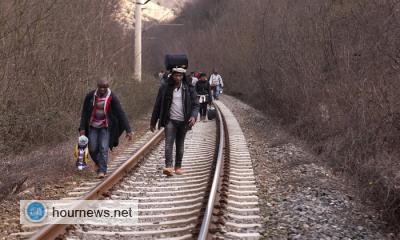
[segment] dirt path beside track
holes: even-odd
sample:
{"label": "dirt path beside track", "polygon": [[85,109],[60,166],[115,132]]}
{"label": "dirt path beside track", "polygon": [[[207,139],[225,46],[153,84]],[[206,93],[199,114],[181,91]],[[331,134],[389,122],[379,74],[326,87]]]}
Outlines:
{"label": "dirt path beside track", "polygon": [[[10,233],[20,232],[22,227],[19,223],[19,200],[26,199],[48,200],[53,199],[58,199],[68,196],[66,194],[83,182],[88,181],[96,177],[93,162],[89,160],[90,169],[86,170],[82,172],[78,172],[75,167],[75,160],[73,156],[76,139],[52,147],[44,147],[29,155],[11,157],[7,160],[9,165],[2,164],[1,168],[3,176],[0,178],[6,188],[2,189],[4,196],[0,203],[0,240],[7,239]],[[138,139],[147,132],[149,125],[149,114],[134,122],[134,134],[133,141]],[[110,161],[127,147],[129,143],[125,138],[125,132],[121,137],[119,146],[110,153]],[[22,183],[17,186],[19,179],[27,179]],[[12,184],[13,180],[16,184]]]}

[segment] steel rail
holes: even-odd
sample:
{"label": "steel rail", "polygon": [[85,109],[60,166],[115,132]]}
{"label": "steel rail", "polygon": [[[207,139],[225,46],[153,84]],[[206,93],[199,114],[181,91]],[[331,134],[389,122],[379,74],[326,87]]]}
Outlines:
{"label": "steel rail", "polygon": [[198,240],[203,240],[207,239],[209,232],[209,228],[211,224],[211,220],[214,208],[215,203],[217,198],[217,193],[221,182],[223,166],[224,157],[225,139],[226,135],[224,134],[227,132],[226,127],[226,123],[224,118],[218,106],[214,105],[217,111],[217,117],[219,121],[219,142],[217,160],[212,185],[209,196],[203,219],[198,237]]}
{"label": "steel rail", "polygon": [[[92,200],[97,199],[105,193],[115,185],[133,168],[138,164],[140,159],[141,159],[152,150],[153,147],[157,144],[163,139],[164,135],[162,130],[160,130],[144,145],[132,156],[102,182],[80,199],[78,200]],[[66,224],[51,224],[53,225],[48,225],[39,230],[39,231],[29,239],[33,240],[45,240],[54,239],[61,235],[65,233],[70,225]]]}

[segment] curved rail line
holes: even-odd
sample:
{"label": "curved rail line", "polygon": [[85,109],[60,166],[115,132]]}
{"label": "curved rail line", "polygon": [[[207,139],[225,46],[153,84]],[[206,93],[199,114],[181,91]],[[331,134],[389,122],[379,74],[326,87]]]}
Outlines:
{"label": "curved rail line", "polygon": [[42,228],[33,235],[30,239],[55,239],[61,235],[66,239],[98,239],[102,237],[121,239],[139,238],[144,239],[221,239],[256,239],[260,238],[259,232],[261,227],[259,213],[257,192],[252,165],[245,138],[237,121],[229,109],[220,102],[215,102],[217,113],[217,125],[212,121],[197,124],[193,131],[189,132],[187,137],[185,155],[183,161],[184,174],[179,176],[166,177],[160,173],[163,163],[163,143],[163,131],[158,132],[97,186],[82,188],[89,191],[84,194],[77,192],[74,199],[87,200],[102,199],[107,192],[105,199],[138,200],[139,204],[139,223],[130,227],[107,226],[69,225],[49,225]]}
{"label": "curved rail line", "polygon": [[217,114],[219,125],[219,141],[217,161],[215,170],[211,189],[207,205],[200,230],[198,240],[206,240],[210,232],[209,230],[210,228],[213,211],[215,207],[215,203],[217,198],[217,192],[220,187],[222,170],[224,158],[225,138],[226,127],[226,123],[224,120],[218,107],[217,108]]}

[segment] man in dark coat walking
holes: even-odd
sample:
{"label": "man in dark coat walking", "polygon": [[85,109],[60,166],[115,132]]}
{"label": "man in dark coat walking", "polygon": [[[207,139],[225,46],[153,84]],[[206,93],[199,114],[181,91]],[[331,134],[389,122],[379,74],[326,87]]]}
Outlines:
{"label": "man in dark coat walking", "polygon": [[132,131],[130,127],[129,122],[116,95],[109,89],[109,82],[107,78],[103,78],[97,82],[97,89],[90,92],[86,95],[83,106],[82,111],[79,130],[81,136],[84,135],[88,136],[89,140],[89,152],[92,159],[95,163],[97,168],[97,178],[104,178],[107,171],[108,149],[118,146],[119,138],[123,131],[126,131],[126,136],[130,141],[132,138]]}
{"label": "man in dark coat walking", "polygon": [[[188,130],[195,124],[199,110],[199,105],[196,92],[191,84],[188,84],[185,74],[186,70],[182,68],[173,68],[171,76],[167,80],[166,84],[161,85],[154,107],[150,124],[150,130],[154,132],[157,122],[159,128],[164,127],[166,140],[165,141],[165,167],[162,172],[170,177],[175,171],[175,174],[182,174],[183,172],[181,168],[184,149],[184,142],[187,130]],[[174,142],[175,142],[176,146],[175,169],[173,169],[173,163],[172,154]]]}
{"label": "man in dark coat walking", "polygon": [[197,93],[199,97],[200,109],[200,118],[201,122],[206,120],[207,112],[207,106],[210,102],[211,94],[211,88],[209,83],[207,80],[207,76],[204,72],[200,74],[200,78],[196,83],[195,88]]}

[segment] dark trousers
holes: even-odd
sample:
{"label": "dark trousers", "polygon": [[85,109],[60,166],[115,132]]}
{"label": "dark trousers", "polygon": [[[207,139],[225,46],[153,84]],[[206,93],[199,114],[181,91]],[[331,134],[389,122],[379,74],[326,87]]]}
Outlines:
{"label": "dark trousers", "polygon": [[175,167],[180,168],[182,164],[182,160],[184,152],[184,142],[187,130],[185,122],[173,120],[169,120],[164,130],[165,132],[165,164],[167,168],[171,168],[173,165],[173,146],[176,141],[176,146]]}
{"label": "dark trousers", "polygon": [[110,135],[108,128],[98,128],[90,127],[89,132],[88,139],[89,137],[89,142],[88,146],[90,155],[92,159],[99,168],[98,171],[99,172],[107,173],[108,151],[109,147]]}
{"label": "dark trousers", "polygon": [[200,116],[206,116],[207,112],[207,104],[209,103],[205,102],[204,103],[200,103]]}

